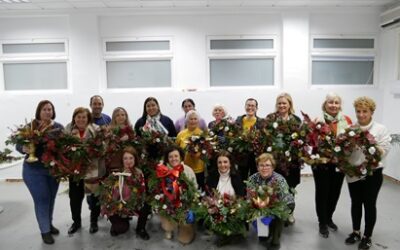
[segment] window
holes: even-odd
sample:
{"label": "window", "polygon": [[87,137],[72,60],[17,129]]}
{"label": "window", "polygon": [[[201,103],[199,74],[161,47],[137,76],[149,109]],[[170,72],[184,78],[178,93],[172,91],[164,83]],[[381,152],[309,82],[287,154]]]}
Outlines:
{"label": "window", "polygon": [[172,65],[171,39],[159,38],[161,39],[154,38],[152,39],[144,38],[132,40],[106,39],[104,42],[104,47],[107,89],[141,88],[158,87],[171,87],[172,81],[171,71]]}
{"label": "window", "polygon": [[373,85],[374,81],[375,53],[375,38],[355,38],[351,37],[347,38],[323,38],[313,38],[312,42],[311,57],[311,79],[312,85]]}
{"label": "window", "polygon": [[0,62],[3,75],[1,82],[5,91],[14,90],[53,90],[68,89],[68,84],[67,63],[68,59],[67,42],[64,40],[49,39],[51,40],[36,40],[32,42],[32,40],[26,41],[22,40],[16,41],[0,41]]}
{"label": "window", "polygon": [[271,86],[275,84],[276,68],[276,62],[277,54],[275,46],[277,40],[273,37],[257,36],[242,36],[238,37],[208,37],[208,50],[210,81],[210,86],[214,87],[231,86]]}

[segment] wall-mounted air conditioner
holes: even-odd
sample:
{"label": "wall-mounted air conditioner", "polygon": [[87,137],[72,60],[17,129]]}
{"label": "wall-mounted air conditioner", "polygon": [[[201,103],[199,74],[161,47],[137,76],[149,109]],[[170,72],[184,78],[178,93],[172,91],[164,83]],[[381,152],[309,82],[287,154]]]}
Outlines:
{"label": "wall-mounted air conditioner", "polygon": [[380,15],[381,19],[380,24],[381,28],[392,28],[400,26],[400,6],[398,6],[387,10]]}

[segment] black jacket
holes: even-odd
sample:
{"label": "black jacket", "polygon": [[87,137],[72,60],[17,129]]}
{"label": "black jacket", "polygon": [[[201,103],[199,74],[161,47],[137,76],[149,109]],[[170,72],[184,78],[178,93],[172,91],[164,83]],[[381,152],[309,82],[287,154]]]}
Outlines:
{"label": "black jacket", "polygon": [[[173,121],[167,116],[160,114],[160,121],[163,125],[168,131],[168,136],[171,137],[176,137],[177,135],[177,134]],[[135,131],[140,137],[141,135],[141,133],[140,128],[144,126],[146,122],[146,119],[142,117],[140,118],[139,118],[135,124],[134,129],[135,127]]]}
{"label": "black jacket", "polygon": [[[239,174],[236,173],[231,171],[231,182],[236,195],[236,196],[240,197],[244,197],[246,194],[246,187]],[[214,189],[216,189],[219,181],[220,175],[218,171],[213,171],[208,177],[206,181],[206,189],[210,192]]]}

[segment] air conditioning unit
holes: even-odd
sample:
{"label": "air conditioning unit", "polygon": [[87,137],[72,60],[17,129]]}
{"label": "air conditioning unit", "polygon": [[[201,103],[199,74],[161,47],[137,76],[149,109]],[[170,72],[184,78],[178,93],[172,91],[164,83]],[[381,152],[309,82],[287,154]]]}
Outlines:
{"label": "air conditioning unit", "polygon": [[381,19],[380,24],[381,28],[392,28],[400,26],[400,6],[396,6],[396,7],[389,9],[384,12],[380,15]]}

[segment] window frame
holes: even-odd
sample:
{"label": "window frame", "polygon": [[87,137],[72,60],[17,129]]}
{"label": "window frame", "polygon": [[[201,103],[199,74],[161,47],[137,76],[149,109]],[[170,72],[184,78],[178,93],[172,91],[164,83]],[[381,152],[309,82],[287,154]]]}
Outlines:
{"label": "window frame", "polygon": [[[31,39],[8,39],[0,40],[0,92],[5,93],[17,94],[22,93],[20,94],[42,92],[49,93],[60,93],[71,92],[70,73],[69,48],[69,43],[68,39],[64,38],[42,38],[38,39],[35,38]],[[7,63],[11,64],[32,63],[66,63],[67,84],[66,88],[60,89],[32,89],[10,90],[5,89],[6,83],[5,85],[4,64]],[[47,43],[63,43],[65,51],[63,52],[51,52],[29,53],[3,53],[3,44],[45,44]]]}
{"label": "window frame", "polygon": [[[175,67],[173,50],[174,42],[172,36],[161,36],[149,37],[142,36],[138,37],[106,37],[102,38],[102,46],[103,58],[102,62],[103,74],[101,87],[105,92],[114,93],[126,92],[139,91],[167,90],[173,88],[175,84],[174,78],[175,76],[174,71]],[[107,69],[107,62],[112,61],[155,61],[157,60],[170,60],[171,70],[171,86],[167,87],[158,87],[154,86],[148,87],[114,88],[108,88]],[[154,50],[132,51],[106,51],[106,42],[134,42],[138,41],[143,42],[148,41],[169,41],[169,50]]]}
{"label": "window frame", "polygon": [[[262,88],[271,89],[279,88],[278,84],[281,80],[280,69],[280,56],[278,52],[280,51],[279,43],[277,35],[208,35],[206,38],[206,52],[207,56],[206,61],[206,72],[208,81],[208,85],[210,89],[216,89],[214,90],[231,88],[234,89],[258,89]],[[244,84],[239,86],[211,86],[211,60],[215,59],[273,59],[274,72],[273,85],[248,85]],[[273,48],[267,49],[211,49],[211,40],[257,40],[265,39],[273,41]]]}
{"label": "window frame", "polygon": [[[326,89],[335,88],[376,88],[379,77],[379,71],[378,73],[379,63],[379,59],[377,51],[378,45],[378,40],[376,34],[352,35],[345,35],[342,34],[338,35],[310,35],[310,45],[309,68],[309,87],[312,89],[328,88]],[[372,84],[351,84],[347,83],[331,84],[313,84],[312,74],[313,72],[313,60],[320,61],[337,61],[343,59],[346,61],[359,61],[352,59],[358,58],[363,59],[367,59],[373,57],[373,75]],[[374,39],[374,48],[314,48],[314,39]],[[330,57],[333,60],[329,60]]]}

